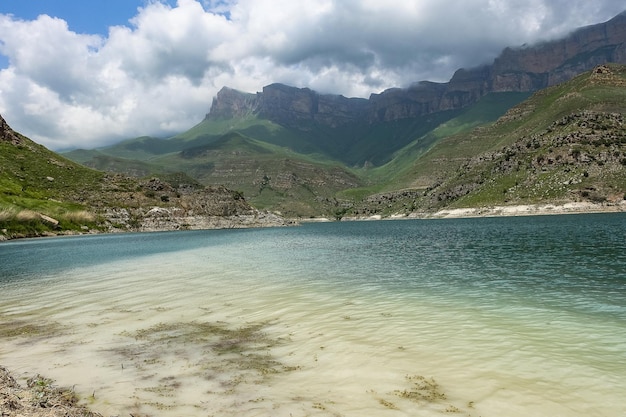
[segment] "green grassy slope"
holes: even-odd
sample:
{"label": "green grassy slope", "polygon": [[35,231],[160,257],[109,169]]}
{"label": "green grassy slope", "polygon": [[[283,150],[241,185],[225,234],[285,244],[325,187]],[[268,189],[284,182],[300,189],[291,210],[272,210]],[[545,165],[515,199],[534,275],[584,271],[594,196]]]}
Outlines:
{"label": "green grassy slope", "polygon": [[563,84],[538,92],[526,101],[512,109],[496,123],[442,139],[415,160],[410,167],[402,172],[396,183],[418,192],[411,195],[412,203],[423,210],[447,207],[471,207],[491,205],[592,200],[597,202],[622,200],[626,192],[626,129],[623,121],[626,110],[626,66],[609,65],[604,73],[589,72]]}
{"label": "green grassy slope", "polygon": [[343,191],[339,196],[353,200],[359,200],[370,194],[409,188],[415,188],[414,178],[415,165],[419,163],[421,156],[436,144],[453,135],[471,131],[475,127],[493,122],[503,115],[507,110],[529,97],[531,93],[491,93],[484,97],[475,104],[461,111],[457,116],[445,121],[423,135],[417,138],[395,153],[390,161],[383,165],[362,171],[365,182],[369,185],[365,188]]}
{"label": "green grassy slope", "polygon": [[253,206],[263,209],[268,208],[279,211],[286,215],[306,217],[334,211],[335,203],[334,196],[337,192],[346,188],[356,187],[362,184],[358,176],[337,162],[321,160],[315,157],[303,155],[275,145],[245,136],[237,132],[231,132],[208,144],[187,149],[179,153],[169,154],[152,161],[168,169],[176,169],[185,173],[205,184],[222,184],[228,188],[242,192]]}
{"label": "green grassy slope", "polygon": [[178,135],[172,138],[171,141],[177,144],[178,150],[182,150],[194,147],[206,145],[218,140],[223,136],[229,133],[236,132],[248,137],[252,137],[258,140],[282,147],[287,147],[297,152],[306,154],[320,152],[320,149],[309,142],[305,135],[277,124],[269,120],[259,118],[253,115],[248,115],[242,118],[222,120],[204,120],[189,130]]}
{"label": "green grassy slope", "polygon": [[104,156],[147,162],[157,157],[207,145],[220,140],[226,134],[236,132],[244,136],[284,148],[308,157],[316,158],[322,162],[337,161],[350,166],[361,166],[365,164],[380,165],[390,160],[393,154],[416,138],[423,135],[459,114],[459,111],[447,111],[419,117],[391,122],[368,124],[352,124],[334,128],[312,123],[299,129],[285,127],[268,120],[251,115],[242,118],[223,120],[204,120],[189,130],[166,140],[144,137],[129,140],[107,147],[91,151],[83,150],[67,152],[66,156],[81,163],[96,167],[96,158]]}
{"label": "green grassy slope", "polygon": [[[242,197],[240,193],[221,187],[205,187],[183,173],[168,173],[143,180],[118,174],[114,175],[90,169],[57,154],[11,130],[0,116],[0,239],[45,235],[105,231],[122,231],[161,228],[171,230],[190,227],[205,227],[210,224],[221,227],[225,224],[238,225],[239,215],[255,216],[255,211]],[[172,215],[155,217],[151,214],[156,206],[164,210],[159,213],[168,213]],[[234,218],[234,223],[223,223],[219,217]],[[269,223],[263,221],[258,224],[273,224],[271,218]]]}
{"label": "green grassy slope", "polygon": [[[369,193],[396,187],[401,183],[393,180],[409,167],[416,156],[447,135],[468,129],[476,125],[494,120],[509,107],[523,99],[523,94],[491,94],[475,105],[462,111],[441,112],[416,118],[383,123],[346,125],[336,128],[325,127],[312,123],[301,129],[288,128],[252,115],[230,120],[204,120],[186,132],[166,140],[145,137],[129,140],[109,147],[91,151],[82,150],[70,152],[67,156],[96,169],[138,176],[183,172],[205,184],[220,184],[241,191],[252,204],[258,207],[278,210],[289,215],[303,216],[332,214],[340,203],[335,198],[354,201]],[[392,160],[397,153],[403,155]]]}
{"label": "green grassy slope", "polygon": [[87,168],[56,154],[20,135],[14,134],[19,140],[18,144],[0,140],[0,229],[10,230],[14,234],[31,235],[57,229],[70,230],[81,230],[82,226],[91,228],[96,227],[97,219],[94,213],[89,210],[88,206],[81,204],[81,190],[92,189],[103,180],[104,174]]}
{"label": "green grassy slope", "polygon": [[[443,141],[448,137],[468,132],[475,128],[495,121],[511,108],[529,97],[531,93],[491,93],[484,97],[475,104],[463,110],[459,116],[441,124],[423,136],[415,140],[398,152],[391,162],[377,170],[377,174],[388,180],[387,188],[403,188],[406,184],[402,180],[394,181],[395,178],[401,178],[401,174],[412,168],[415,160],[436,144]],[[408,175],[413,176],[409,171]]]}
{"label": "green grassy slope", "polygon": [[[85,160],[81,164],[87,167],[102,171],[119,173],[139,178],[154,175],[161,176],[172,171],[157,162],[152,162],[152,160],[160,156],[151,155],[150,160],[131,159],[107,155],[99,152],[95,154],[92,154]],[[67,156],[76,161],[80,161],[80,158],[76,158],[73,153],[72,155],[66,154]]]}

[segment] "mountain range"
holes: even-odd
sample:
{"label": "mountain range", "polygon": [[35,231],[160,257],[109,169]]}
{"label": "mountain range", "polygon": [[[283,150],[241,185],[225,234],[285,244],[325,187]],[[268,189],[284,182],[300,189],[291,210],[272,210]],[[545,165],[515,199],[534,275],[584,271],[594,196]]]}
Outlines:
{"label": "mountain range", "polygon": [[399,190],[434,186],[422,181],[415,182],[405,176],[427,151],[448,136],[469,133],[475,127],[493,122],[537,91],[559,84],[595,67],[610,62],[626,64],[626,11],[607,22],[578,29],[565,38],[534,45],[506,49],[489,65],[468,69],[459,69],[448,83],[418,82],[406,88],[393,88],[366,98],[349,98],[281,84],[270,84],[257,93],[247,93],[225,87],[218,92],[205,119],[189,130],[166,140],[149,137],[141,137],[96,150],[77,150],[67,153],[67,157],[90,167],[138,176],[155,175],[182,171],[203,184],[221,184],[241,192],[256,207],[277,211],[291,217],[325,216],[358,204],[365,197]]}
{"label": "mountain range", "polygon": [[461,109],[475,103],[482,97],[490,93],[536,91],[566,81],[583,72],[606,62],[626,63],[626,11],[607,22],[579,29],[563,39],[517,48],[506,48],[492,64],[470,69],[459,69],[447,83],[419,82],[405,89],[394,88],[372,95],[368,99],[348,98],[337,95],[321,95],[307,88],[298,88],[275,84],[264,87],[262,93],[248,94],[224,87],[213,101],[207,120],[229,119],[255,114],[285,126],[303,128],[312,123],[331,128],[354,123],[371,125],[377,123],[418,117],[438,112]]}
{"label": "mountain range", "polygon": [[[144,230],[203,227],[202,216],[251,216],[255,219],[270,215],[264,209],[289,218],[410,215],[457,207],[587,201],[602,204],[621,204],[626,196],[626,132],[623,119],[626,112],[626,66],[626,40],[626,12],[607,22],[579,29],[563,39],[505,50],[490,65],[457,71],[448,83],[419,82],[406,88],[393,88],[365,98],[348,98],[280,84],[267,85],[260,93],[246,93],[225,87],[216,95],[204,120],[187,131],[166,140],[145,136],[95,150],[74,150],[59,157],[11,130],[3,120],[1,126],[4,166],[0,170],[0,227],[11,223],[24,208],[49,218],[68,218],[66,227],[79,227],[74,211],[93,213],[89,229],[105,224]],[[208,211],[203,209],[209,195],[221,195]]]}

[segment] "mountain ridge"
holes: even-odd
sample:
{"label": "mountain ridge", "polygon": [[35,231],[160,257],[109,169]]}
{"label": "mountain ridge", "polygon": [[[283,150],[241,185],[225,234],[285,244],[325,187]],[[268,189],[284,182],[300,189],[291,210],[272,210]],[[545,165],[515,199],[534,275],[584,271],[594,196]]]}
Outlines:
{"label": "mountain ridge", "polygon": [[299,88],[277,83],[264,86],[262,92],[246,93],[224,86],[214,98],[206,120],[215,120],[240,117],[255,114],[286,126],[307,129],[307,124],[314,123],[334,128],[351,123],[373,123],[399,120],[447,110],[458,110],[476,102],[490,92],[533,92],[568,80],[581,73],[592,69],[598,65],[610,62],[626,64],[626,10],[606,22],[579,28],[564,38],[516,48],[506,47],[491,64],[468,69],[458,69],[447,83],[420,81],[406,88],[391,88],[379,93],[372,93],[369,98],[348,98],[341,95],[320,94],[309,88]]}

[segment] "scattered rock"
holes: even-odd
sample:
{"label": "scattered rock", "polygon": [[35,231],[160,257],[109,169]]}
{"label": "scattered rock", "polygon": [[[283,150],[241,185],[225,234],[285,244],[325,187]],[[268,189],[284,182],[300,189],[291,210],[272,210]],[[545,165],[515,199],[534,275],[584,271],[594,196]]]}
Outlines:
{"label": "scattered rock", "polygon": [[612,74],[612,72],[609,67],[608,67],[605,65],[601,65],[597,67],[593,70],[594,75],[595,74],[603,74],[608,75]]}
{"label": "scattered rock", "polygon": [[38,215],[42,221],[43,221],[55,227],[56,227],[59,225],[59,221],[51,217],[38,213]]}

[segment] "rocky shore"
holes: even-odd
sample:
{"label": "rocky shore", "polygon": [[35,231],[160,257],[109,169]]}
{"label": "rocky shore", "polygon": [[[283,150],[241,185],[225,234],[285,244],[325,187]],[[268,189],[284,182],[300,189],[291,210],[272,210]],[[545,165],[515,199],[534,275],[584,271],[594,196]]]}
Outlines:
{"label": "rocky shore", "polygon": [[39,375],[29,378],[26,382],[26,387],[19,384],[9,370],[0,365],[0,416],[5,417],[102,417],[102,415],[91,411],[85,406],[80,404],[78,398],[71,388],[62,388],[55,386],[53,381]]}
{"label": "rocky shore", "polygon": [[46,228],[34,229],[29,233],[13,230],[9,227],[0,229],[0,241],[19,238],[64,235],[130,232],[144,232],[244,228],[279,227],[296,225],[293,220],[286,219],[278,214],[254,208],[245,199],[242,194],[220,186],[181,186],[175,187],[157,178],[138,183],[137,187],[123,187],[123,176],[107,176],[104,181],[105,189],[98,192],[90,191],[84,196],[74,199],[90,201],[89,210],[83,210],[79,218],[75,215],[77,221],[81,223],[80,229],[62,228],[60,220],[31,210],[24,210],[16,216],[26,219],[32,223],[44,224]]}
{"label": "rocky shore", "polygon": [[199,214],[190,213],[180,208],[174,207],[160,207],[156,206],[145,210],[141,215],[137,216],[137,209],[133,212],[126,209],[109,209],[106,214],[109,228],[108,232],[129,231],[151,232],[160,231],[189,230],[218,229],[241,228],[276,227],[287,226],[296,224],[273,213],[250,209],[246,212],[223,215]]}

